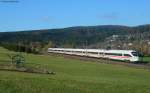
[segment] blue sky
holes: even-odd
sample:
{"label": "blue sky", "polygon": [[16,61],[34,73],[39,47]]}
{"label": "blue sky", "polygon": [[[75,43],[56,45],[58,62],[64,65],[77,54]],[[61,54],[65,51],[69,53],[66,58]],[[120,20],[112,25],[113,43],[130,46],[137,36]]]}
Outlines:
{"label": "blue sky", "polygon": [[16,31],[23,30],[38,29],[42,29],[61,28],[75,26],[82,26],[103,25],[121,25],[134,26],[138,25],[149,24],[150,22],[150,14],[149,10],[150,8],[149,3],[150,5],[150,0],[18,0],[19,2],[18,3],[8,2],[1,2],[5,0],[0,0],[0,31]]}

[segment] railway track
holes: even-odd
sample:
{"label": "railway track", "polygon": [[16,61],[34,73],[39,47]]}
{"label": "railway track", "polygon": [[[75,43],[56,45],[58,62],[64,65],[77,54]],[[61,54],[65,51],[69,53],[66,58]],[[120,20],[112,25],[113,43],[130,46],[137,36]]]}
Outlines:
{"label": "railway track", "polygon": [[107,59],[97,58],[90,57],[80,56],[72,55],[62,54],[52,53],[49,55],[56,56],[63,56],[65,58],[75,59],[85,61],[86,63],[86,61],[90,62],[88,61],[95,62],[105,64],[107,64],[120,65],[124,66],[137,68],[144,69],[150,69],[150,63],[146,62],[133,63],[129,62],[117,61]]}

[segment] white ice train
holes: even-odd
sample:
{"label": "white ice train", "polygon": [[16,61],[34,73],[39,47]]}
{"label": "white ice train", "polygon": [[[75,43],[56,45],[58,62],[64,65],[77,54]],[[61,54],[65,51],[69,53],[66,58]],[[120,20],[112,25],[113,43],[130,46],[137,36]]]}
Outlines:
{"label": "white ice train", "polygon": [[141,57],[140,59],[139,54],[137,51],[131,50],[113,50],[97,49],[79,49],[63,48],[48,48],[48,53],[58,53],[72,55],[84,56],[91,57],[102,58],[116,60],[124,61],[135,62],[141,61]]}

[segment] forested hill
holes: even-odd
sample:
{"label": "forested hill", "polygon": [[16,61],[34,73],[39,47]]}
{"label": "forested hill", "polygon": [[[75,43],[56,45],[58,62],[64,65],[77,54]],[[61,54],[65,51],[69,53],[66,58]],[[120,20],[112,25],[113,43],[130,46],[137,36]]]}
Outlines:
{"label": "forested hill", "polygon": [[73,27],[60,29],[56,29],[38,30],[29,31],[11,32],[1,32],[0,35],[0,43],[3,44],[7,43],[11,44],[15,44],[19,43],[24,44],[29,44],[34,42],[38,42],[44,45],[44,44],[48,44],[48,42],[52,42],[54,47],[80,47],[84,45],[85,44],[88,46],[93,45],[98,43],[103,42],[108,38],[114,35],[126,36],[130,36],[131,41],[132,40],[136,40],[136,38],[142,35],[146,35],[142,39],[150,40],[150,25],[144,25],[133,27],[124,26],[114,25],[106,25],[102,26],[85,26]]}
{"label": "forested hill", "polygon": [[23,31],[17,32],[12,32],[0,33],[0,41],[3,42],[15,43],[18,42],[47,42],[51,41],[57,45],[65,44],[70,43],[72,43],[77,44],[77,45],[86,41],[88,41],[89,44],[94,43],[100,42],[101,41],[105,39],[105,38],[114,34],[127,34],[130,30],[131,32],[132,28],[123,26],[89,26],[87,27],[73,27],[61,29],[57,29],[43,30]]}

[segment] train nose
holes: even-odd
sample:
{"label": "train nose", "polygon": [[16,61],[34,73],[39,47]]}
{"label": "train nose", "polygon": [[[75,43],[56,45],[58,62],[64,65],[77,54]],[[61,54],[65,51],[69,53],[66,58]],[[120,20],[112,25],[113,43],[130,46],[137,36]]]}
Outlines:
{"label": "train nose", "polygon": [[136,62],[140,61],[139,57],[133,57],[132,61],[133,60],[135,62]]}

